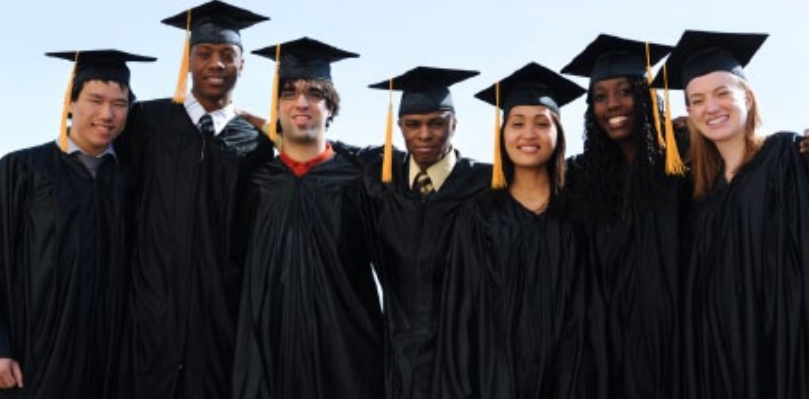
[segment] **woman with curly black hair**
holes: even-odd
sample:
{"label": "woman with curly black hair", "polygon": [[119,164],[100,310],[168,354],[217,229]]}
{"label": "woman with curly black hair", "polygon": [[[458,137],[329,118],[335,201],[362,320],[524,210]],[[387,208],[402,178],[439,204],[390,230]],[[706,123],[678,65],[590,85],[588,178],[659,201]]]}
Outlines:
{"label": "woman with curly black hair", "polygon": [[609,398],[669,398],[675,396],[678,378],[678,317],[680,253],[680,233],[689,200],[678,146],[670,125],[664,140],[659,116],[663,114],[661,100],[650,89],[646,75],[650,63],[659,61],[671,50],[668,46],[639,42],[602,34],[561,71],[590,78],[585,118],[584,153],[568,160],[567,191],[572,217],[585,244],[594,275],[589,310],[592,345],[598,355],[593,364]]}

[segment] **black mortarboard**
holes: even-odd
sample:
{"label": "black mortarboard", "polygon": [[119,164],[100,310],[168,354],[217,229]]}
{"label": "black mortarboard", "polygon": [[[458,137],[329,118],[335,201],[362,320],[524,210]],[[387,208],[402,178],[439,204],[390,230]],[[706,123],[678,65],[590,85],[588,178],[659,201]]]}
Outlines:
{"label": "black mortarboard", "polygon": [[[644,76],[647,70],[647,43],[604,34],[601,34],[592,42],[567,65],[562,69],[561,73],[590,78],[590,85],[601,80],[619,77]],[[654,65],[671,51],[671,46],[652,43],[648,43],[648,60],[650,65]]]}
{"label": "black mortarboard", "polygon": [[278,61],[278,49],[280,45],[280,56],[279,75],[281,79],[296,79],[300,78],[311,79],[322,79],[331,80],[331,69],[330,64],[347,58],[357,58],[358,54],[346,51],[307,37],[304,37],[296,40],[252,51],[251,53]]}
{"label": "black mortarboard", "polygon": [[496,112],[494,133],[495,141],[495,155],[492,170],[492,188],[496,189],[506,187],[506,181],[503,171],[500,150],[500,116],[499,109],[503,109],[506,114],[514,107],[521,105],[541,105],[547,107],[558,115],[561,107],[584,94],[586,90],[577,84],[555,72],[535,62],[531,62],[495,84],[477,93],[475,97],[498,108]]}
{"label": "black mortarboard", "polygon": [[239,31],[260,22],[267,21],[268,17],[256,14],[248,10],[236,7],[220,1],[215,0],[200,5],[163,20],[164,24],[186,30],[189,26],[190,17],[190,35],[189,44],[194,45],[199,43],[228,44],[242,45]]}
{"label": "black mortarboard", "polygon": [[91,80],[115,81],[129,85],[130,75],[126,62],[152,62],[157,58],[132,54],[117,50],[89,50],[87,51],[51,52],[45,54],[48,56],[76,62],[73,78],[73,83]]}
{"label": "black mortarboard", "polygon": [[661,69],[653,82],[653,87],[662,87],[667,86],[668,89],[684,89],[692,79],[716,71],[727,71],[745,79],[743,68],[751,59],[767,38],[769,34],[751,33],[729,33],[686,30],[665,63],[665,70]]}
{"label": "black mortarboard", "polygon": [[506,112],[516,105],[545,105],[558,114],[560,107],[574,100],[584,94],[586,90],[574,82],[539,64],[531,62],[499,82],[499,102],[497,96],[497,83],[477,93],[475,97],[492,105],[499,105]]}
{"label": "black mortarboard", "polygon": [[152,62],[157,58],[132,54],[117,50],[88,50],[86,51],[52,52],[45,54],[48,56],[66,60],[73,61],[73,69],[67,87],[64,98],[60,129],[59,146],[65,152],[67,148],[67,118],[71,101],[71,94],[73,85],[91,80],[114,81],[130,86],[130,72],[125,62]]}
{"label": "black mortarboard", "polygon": [[399,108],[399,116],[410,114],[424,114],[440,110],[454,110],[453,104],[449,86],[479,74],[478,71],[424,67],[419,66],[401,75],[385,81],[370,85],[369,88],[403,91]]}

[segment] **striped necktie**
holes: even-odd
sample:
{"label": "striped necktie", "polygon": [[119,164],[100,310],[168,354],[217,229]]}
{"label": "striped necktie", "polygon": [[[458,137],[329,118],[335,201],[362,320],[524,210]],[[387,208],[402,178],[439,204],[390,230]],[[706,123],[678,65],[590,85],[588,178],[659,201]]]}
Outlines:
{"label": "striped necktie", "polygon": [[208,139],[213,138],[215,134],[214,129],[213,122],[212,118],[210,114],[204,114],[200,119],[198,124],[201,133],[203,137]]}
{"label": "striped necktie", "polygon": [[415,178],[415,182],[414,187],[421,195],[425,196],[430,194],[434,192],[434,187],[430,178],[426,171],[421,170],[417,174]]}

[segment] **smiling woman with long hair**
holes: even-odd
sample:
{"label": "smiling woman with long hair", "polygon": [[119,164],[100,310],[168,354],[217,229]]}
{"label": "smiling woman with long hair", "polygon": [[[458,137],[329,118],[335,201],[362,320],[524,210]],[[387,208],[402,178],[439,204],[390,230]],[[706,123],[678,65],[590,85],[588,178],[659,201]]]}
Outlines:
{"label": "smiling woman with long hair", "polygon": [[768,35],[686,31],[667,61],[668,79],[677,87],[685,90],[692,144],[691,150],[695,185],[691,249],[684,287],[684,310],[685,396],[691,398],[767,398],[780,399],[809,397],[809,247],[809,161],[799,153],[797,142],[802,138],[794,133],[782,132],[763,137],[759,131],[760,117],[756,97],[742,70]]}
{"label": "smiling woman with long hair", "polygon": [[564,133],[559,116],[560,107],[583,94],[584,90],[576,84],[537,64],[531,63],[475,96],[491,104],[502,107],[504,121],[497,134],[497,146],[503,165],[504,179],[492,179],[505,184],[471,201],[461,212],[454,223],[452,244],[449,251],[450,262],[443,292],[441,325],[439,331],[434,397],[454,398],[465,397],[503,398],[542,397],[565,397],[575,388],[583,350],[582,319],[584,315],[581,274],[573,232],[565,219],[560,195],[564,185]]}

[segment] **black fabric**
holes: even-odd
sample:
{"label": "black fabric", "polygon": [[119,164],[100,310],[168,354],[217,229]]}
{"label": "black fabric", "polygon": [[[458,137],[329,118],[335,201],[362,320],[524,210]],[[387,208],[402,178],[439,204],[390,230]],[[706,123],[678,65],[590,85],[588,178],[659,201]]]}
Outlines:
{"label": "black fabric", "polygon": [[25,388],[0,390],[0,398],[110,398],[116,396],[115,392],[126,289],[128,285],[127,221],[130,179],[116,162],[102,162],[97,171],[97,178],[93,178],[77,158],[63,153],[53,142],[9,154],[0,161],[0,357],[17,359],[22,369]]}
{"label": "black fabric", "polygon": [[215,131],[211,114],[204,114],[200,119],[198,123],[200,132],[204,139],[212,139],[215,135]]}
{"label": "black fabric", "polygon": [[133,282],[127,342],[121,353],[127,367],[119,398],[224,398],[229,395],[236,320],[240,293],[242,268],[237,258],[238,238],[243,229],[235,223],[236,202],[248,175],[274,154],[268,139],[241,117],[231,120],[215,139],[203,138],[182,105],[165,99],[135,104],[130,112],[127,128],[115,143],[119,158],[133,169],[135,176],[135,252],[131,263]]}
{"label": "black fabric", "polygon": [[433,374],[437,327],[440,320],[441,301],[452,221],[464,201],[488,189],[491,175],[491,166],[461,157],[457,150],[458,161],[449,176],[438,191],[425,197],[410,189],[408,179],[408,155],[395,150],[393,161],[393,184],[381,184],[382,148],[371,148],[360,152],[359,156],[367,168],[367,186],[375,207],[374,231],[377,245],[377,257],[376,262],[384,293],[384,305],[387,329],[385,378],[388,398],[428,398]]}
{"label": "black fabric", "polygon": [[781,132],[769,137],[750,163],[741,168],[729,184],[721,178],[718,186],[705,199],[695,203],[692,234],[693,242],[685,287],[685,333],[687,398],[765,398],[780,399],[809,397],[809,265],[809,161],[798,152],[799,135]]}
{"label": "black fabric", "polygon": [[567,398],[576,396],[584,351],[585,294],[579,258],[580,253],[571,225],[565,222],[554,209],[537,216],[523,207],[504,190],[497,190],[474,200],[460,212],[453,225],[451,245],[449,250],[450,262],[444,282],[441,325],[439,334],[433,398]]}
{"label": "black fabric", "polygon": [[250,180],[247,220],[251,220],[240,314],[234,377],[234,398],[382,398],[384,394],[383,355],[383,321],[371,264],[370,239],[370,205],[365,191],[361,167],[337,153],[333,158],[314,167],[303,176],[297,177],[278,158],[260,168]]}
{"label": "black fabric", "polygon": [[[596,374],[590,379],[603,388],[604,396],[618,398],[677,398],[681,352],[679,345],[678,316],[680,309],[680,283],[683,241],[681,236],[687,219],[690,200],[688,179],[670,178],[661,182],[631,202],[631,208],[619,203],[622,208],[613,218],[596,214],[593,202],[602,200],[587,187],[583,160],[580,156],[568,159],[565,192],[580,238],[585,247],[593,281],[588,297],[589,339],[595,352],[588,367]],[[630,168],[617,168],[616,183],[626,191]]]}

